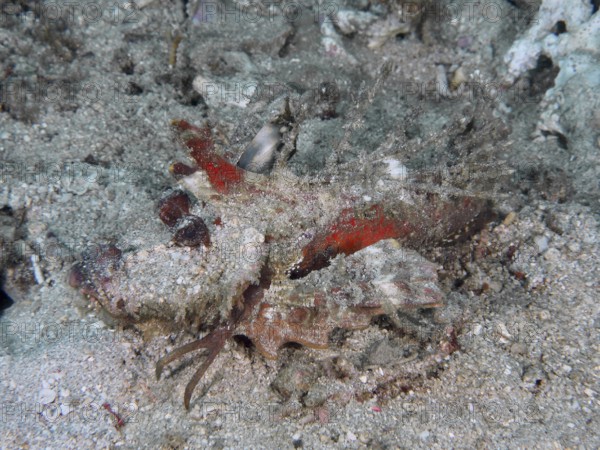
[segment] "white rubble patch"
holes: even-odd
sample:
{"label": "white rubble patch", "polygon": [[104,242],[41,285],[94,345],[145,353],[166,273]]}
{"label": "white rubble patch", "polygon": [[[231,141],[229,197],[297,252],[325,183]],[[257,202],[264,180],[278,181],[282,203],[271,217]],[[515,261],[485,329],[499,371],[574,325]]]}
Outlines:
{"label": "white rubble patch", "polygon": [[357,64],[357,60],[354,56],[347,52],[342,43],[342,39],[336,31],[334,26],[331,22],[326,20],[322,23],[320,28],[322,36],[321,41],[323,47],[326,55],[342,59],[353,65]]}
{"label": "white rubble patch", "polygon": [[200,94],[209,106],[213,108],[219,108],[225,106],[234,106],[240,108],[246,108],[259,86],[258,82],[251,79],[235,79],[214,81],[202,75],[197,75],[194,79],[192,85],[195,91]]}
{"label": "white rubble patch", "polygon": [[535,68],[539,56],[543,53],[552,55],[554,60],[555,53],[560,41],[569,37],[557,36],[552,32],[553,27],[560,21],[565,22],[569,35],[575,32],[590,19],[592,12],[592,3],[586,0],[575,0],[567,2],[560,0],[544,0],[531,26],[522,38],[514,43],[505,56],[504,60],[507,65],[508,73],[505,80],[510,84],[527,71]]}
{"label": "white rubble patch", "polygon": [[399,180],[406,180],[407,176],[407,168],[397,160],[392,158],[382,160],[388,165],[388,172],[390,176],[394,179]]}
{"label": "white rubble patch", "polygon": [[343,34],[348,35],[359,31],[363,31],[370,25],[377,20],[377,16],[368,12],[349,10],[344,9],[337,12],[335,23]]}
{"label": "white rubble patch", "polygon": [[[598,188],[592,180],[600,176],[600,169],[596,163],[597,153],[600,142],[597,134],[600,118],[598,113],[600,77],[600,14],[596,13],[592,15],[592,2],[585,0],[576,0],[568,2],[557,0],[544,0],[534,21],[523,37],[515,42],[505,56],[504,61],[507,65],[504,79],[505,85],[511,85],[529,70],[534,69],[541,55],[547,56],[560,71],[554,80],[554,85],[546,91],[539,105],[540,115],[532,137],[538,142],[545,142],[548,136],[564,137],[563,141],[570,151],[575,152],[573,156],[573,167],[568,168],[576,173],[574,183],[576,191],[581,194],[598,196]],[[558,22],[564,22],[565,31],[559,34],[555,33]]]}

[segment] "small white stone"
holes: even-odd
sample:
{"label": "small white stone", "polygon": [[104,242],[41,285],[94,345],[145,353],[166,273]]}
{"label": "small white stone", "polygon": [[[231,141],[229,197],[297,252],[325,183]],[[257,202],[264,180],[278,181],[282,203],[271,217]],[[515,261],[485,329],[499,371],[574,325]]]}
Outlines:
{"label": "small white stone", "polygon": [[60,406],[60,411],[62,416],[66,416],[72,411],[68,403],[61,403]]}
{"label": "small white stone", "polygon": [[499,323],[496,325],[498,333],[503,337],[508,339],[512,338],[512,336],[509,332],[505,324],[503,323]]}
{"label": "small white stone", "polygon": [[555,248],[551,248],[545,252],[544,255],[544,259],[548,261],[557,261],[559,260],[561,256],[560,251]]}
{"label": "small white stone", "polygon": [[407,176],[407,168],[396,159],[389,158],[383,160],[388,166],[388,172],[390,176],[394,179],[399,180],[406,180]]}
{"label": "small white stone", "polygon": [[45,388],[47,389],[42,389],[40,390],[38,395],[38,399],[41,404],[46,405],[51,403],[55,400],[56,396],[56,392],[54,390]]}
{"label": "small white stone", "polygon": [[430,433],[428,431],[424,431],[419,434],[419,438],[423,441],[426,441],[429,437]]}
{"label": "small white stone", "polygon": [[359,377],[359,379],[363,384],[367,383],[368,378],[367,377],[366,375],[363,375]]}
{"label": "small white stone", "polygon": [[540,253],[544,253],[548,248],[548,241],[547,237],[543,236],[537,236],[534,240],[538,248],[538,252]]}
{"label": "small white stone", "polygon": [[347,440],[351,442],[353,442],[357,440],[357,438],[355,434],[351,431],[348,431],[346,437]]}

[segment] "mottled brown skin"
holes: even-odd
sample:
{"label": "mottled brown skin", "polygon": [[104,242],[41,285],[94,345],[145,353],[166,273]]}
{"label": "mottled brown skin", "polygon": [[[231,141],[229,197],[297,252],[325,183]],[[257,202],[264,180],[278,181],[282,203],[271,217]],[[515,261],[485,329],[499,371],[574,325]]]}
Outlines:
{"label": "mottled brown skin", "polygon": [[111,245],[102,245],[104,246],[95,247],[83,253],[82,257],[82,261],[74,265],[69,274],[69,282],[70,286],[80,289],[83,294],[95,298],[101,296],[97,288],[102,288],[102,284],[110,281],[112,272],[119,269],[122,255],[122,251],[115,246]]}
{"label": "mottled brown skin", "polygon": [[[305,287],[297,299],[293,298],[295,290],[282,292],[292,293],[289,299],[274,300],[263,300],[273,287],[297,286],[315,272],[327,268],[338,255],[349,256],[391,238],[411,248],[422,249],[474,233],[489,218],[490,202],[476,197],[441,196],[437,194],[419,194],[412,203],[400,200],[392,190],[381,195],[380,203],[368,202],[356,197],[354,209],[339,209],[338,216],[327,225],[318,229],[301,250],[299,262],[289,264],[290,258],[275,254],[264,263],[257,283],[248,285],[237,298],[232,299],[229,317],[204,337],[173,351],[157,363],[156,374],[159,378],[165,366],[194,350],[207,349],[207,356],[185,389],[184,404],[188,409],[193,390],[229,338],[236,334],[245,334],[265,357],[274,358],[278,349],[285,343],[293,342],[315,348],[327,347],[329,333],[335,328],[357,329],[367,327],[373,317],[390,311],[373,286],[374,280],[353,286],[363,298],[356,305],[333,290],[324,291],[318,286]],[[272,177],[275,181],[248,181],[249,175],[223,158],[215,151],[209,129],[196,127],[184,121],[174,121],[174,128],[188,148],[195,166],[176,163],[171,166],[171,173],[183,179],[200,171],[205,174],[212,190],[204,200],[226,206],[251,208],[253,199],[270,199],[283,214],[290,214],[290,229],[293,233],[269,235],[267,245],[289,242],[290,252],[297,237],[297,221],[303,220],[293,199],[284,196],[285,181]],[[70,284],[109,308],[110,314],[119,315],[119,301],[103,302],[103,286],[111,281],[111,273],[120,269],[121,253],[116,247],[106,247],[94,255],[84,255],[83,261],[74,266],[70,276]],[[174,231],[174,243],[183,246],[211,246],[209,231],[201,217],[190,215],[190,200],[186,193],[177,190],[158,204],[159,218]],[[443,296],[438,288],[409,284],[399,276],[389,276],[385,281],[388,289],[420,300],[400,305],[406,308],[436,307],[443,305]],[[297,191],[297,201],[318,207],[319,197],[312,186],[305,191]],[[423,281],[434,283],[436,276],[427,266]]]}
{"label": "mottled brown skin", "polygon": [[167,196],[159,201],[158,210],[160,220],[166,225],[173,228],[179,220],[186,215],[190,215],[191,201],[188,194],[181,190],[177,190],[172,192]]}

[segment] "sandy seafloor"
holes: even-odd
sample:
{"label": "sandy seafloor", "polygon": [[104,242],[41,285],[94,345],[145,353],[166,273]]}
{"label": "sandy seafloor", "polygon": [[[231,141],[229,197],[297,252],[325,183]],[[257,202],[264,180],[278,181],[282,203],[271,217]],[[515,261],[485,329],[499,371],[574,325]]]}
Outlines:
{"label": "sandy seafloor", "polygon": [[[34,3],[26,1],[0,2],[0,206],[4,308],[0,317],[0,448],[365,448],[464,447],[599,448],[600,340],[598,211],[599,73],[562,83],[549,101],[547,93],[556,81],[586,68],[566,68],[547,56],[519,74],[514,85],[506,85],[507,51],[535,22],[537,2],[495,0],[490,8],[446,17],[410,18],[376,46],[369,46],[370,35],[399,9],[385,2],[293,3],[300,16],[231,16],[193,24],[194,2],[156,0],[139,10],[123,2]],[[451,98],[416,93],[413,87],[436,81],[436,67],[443,66],[451,80],[459,67],[468,81],[497,86],[503,95],[486,97],[490,110],[513,130],[488,163],[517,167],[522,178],[507,184],[496,206],[500,217],[475,238],[494,249],[465,268],[450,264],[443,269],[462,283],[442,282],[456,325],[459,348],[418,382],[397,383],[398,389],[378,389],[377,373],[401,373],[390,329],[375,326],[347,336],[344,344],[325,351],[291,348],[282,350],[280,361],[269,361],[239,343],[228,343],[197,390],[188,413],[182,406],[183,389],[195,366],[194,359],[172,368],[157,382],[153,364],[168,350],[192,338],[184,333],[148,336],[105,319],[66,281],[69,269],[86,245],[111,242],[169,242],[169,233],[156,217],[155,202],[173,182],[167,170],[171,162],[186,155],[173,139],[167,123],[175,117],[199,123],[208,118],[230,136],[231,154],[235,157],[269,116],[268,104],[245,104],[245,87],[260,82],[284,87],[294,93],[315,89],[323,82],[335,82],[341,94],[335,119],[312,118],[303,124],[293,162],[298,171],[315,172],[350,120],[360,93],[374,85],[381,64],[392,60],[395,69],[375,95],[352,142],[355,148],[377,148],[391,131],[417,141],[451,124],[475,100],[471,97]],[[315,18],[322,11],[368,11],[375,25],[359,24],[355,30],[322,27]],[[306,374],[327,358],[357,363],[349,380],[329,381],[325,373],[316,380]],[[598,63],[598,28],[592,25],[569,49]],[[564,39],[577,32],[568,17],[559,17],[539,38]],[[329,383],[348,395],[329,397],[320,390]],[[389,347],[375,358],[366,353],[382,341]],[[120,414],[126,424],[119,428],[104,402]],[[598,2],[574,1],[594,12]],[[202,80],[216,87],[216,91],[201,91]],[[496,257],[512,248],[511,262]],[[329,29],[337,45],[322,40]],[[183,39],[175,52],[172,42],[177,34]],[[440,149],[427,149],[434,161]],[[243,4],[226,3],[233,12]]]}

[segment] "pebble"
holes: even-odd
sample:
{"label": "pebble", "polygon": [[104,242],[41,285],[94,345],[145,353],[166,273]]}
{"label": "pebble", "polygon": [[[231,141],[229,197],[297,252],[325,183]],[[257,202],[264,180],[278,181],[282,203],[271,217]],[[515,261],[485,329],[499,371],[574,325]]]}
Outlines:
{"label": "pebble", "polygon": [[422,441],[426,441],[429,437],[430,434],[429,431],[424,431],[419,434],[419,437]]}
{"label": "pebble", "polygon": [[355,434],[351,431],[348,431],[346,437],[347,440],[351,442],[353,442],[357,440],[357,438]]}
{"label": "pebble", "polygon": [[538,248],[539,253],[544,253],[548,248],[548,238],[544,236],[537,236],[534,240]]}
{"label": "pebble", "polygon": [[68,403],[61,403],[60,405],[60,409],[61,415],[66,416],[71,412],[71,409]]}
{"label": "pebble", "polygon": [[342,10],[337,12],[336,17],[336,25],[342,33],[347,35],[354,33],[359,30],[364,30],[371,24],[377,20],[377,16],[368,12],[349,10]]}
{"label": "pebble", "polygon": [[56,392],[51,389],[45,388],[40,390],[38,395],[38,399],[41,404],[46,405],[52,403],[56,398]]}
{"label": "pebble", "polygon": [[301,436],[299,433],[295,433],[292,437],[292,444],[294,447],[295,448],[301,448],[303,447],[303,443],[301,437]]}
{"label": "pebble", "polygon": [[502,283],[498,281],[495,280],[493,281],[490,280],[488,283],[489,288],[492,292],[497,293],[501,292],[502,291],[504,287]]}
{"label": "pebble", "polygon": [[587,387],[584,391],[585,394],[589,397],[594,397],[595,395],[594,391],[592,389],[588,388]]}
{"label": "pebble", "polygon": [[450,86],[452,90],[454,90],[458,89],[461,85],[467,81],[468,81],[468,79],[462,67],[459,67],[454,73],[451,80]]}
{"label": "pebble", "polygon": [[548,321],[552,319],[552,316],[549,311],[545,310],[541,310],[537,315],[539,320],[542,321]]}
{"label": "pebble", "polygon": [[503,225],[508,226],[513,223],[517,216],[515,212],[511,211],[512,212],[509,212],[503,221]]}
{"label": "pebble", "polygon": [[511,353],[515,354],[516,355],[524,355],[528,352],[526,348],[523,344],[519,343],[513,343],[510,348]]}
{"label": "pebble", "polygon": [[544,259],[548,261],[555,261],[559,260],[561,256],[560,251],[555,248],[551,248],[545,252],[544,255]]}
{"label": "pebble", "polygon": [[511,338],[512,336],[509,332],[505,324],[503,323],[499,323],[496,325],[497,331],[501,337],[506,338]]}

